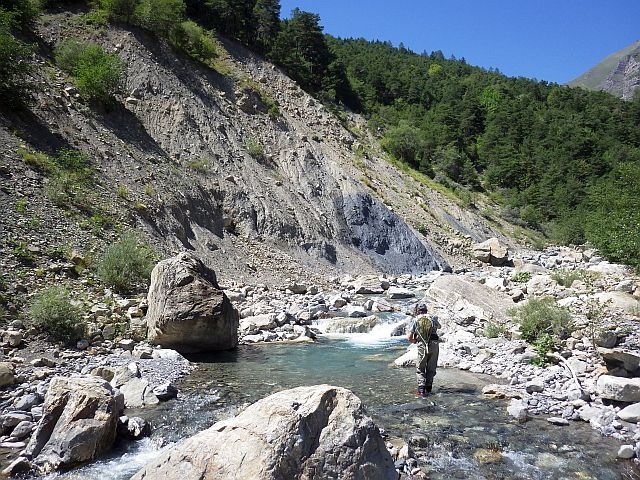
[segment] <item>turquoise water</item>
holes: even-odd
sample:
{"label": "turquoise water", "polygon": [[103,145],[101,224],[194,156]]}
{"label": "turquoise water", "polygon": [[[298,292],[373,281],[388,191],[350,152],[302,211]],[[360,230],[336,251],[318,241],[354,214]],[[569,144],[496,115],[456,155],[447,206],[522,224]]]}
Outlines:
{"label": "turquoise water", "polygon": [[630,462],[615,459],[618,442],[601,436],[582,423],[573,423],[567,427],[552,426],[542,418],[519,425],[507,415],[505,402],[485,398],[480,394],[483,384],[493,383],[493,379],[456,370],[440,369],[436,377],[434,394],[427,399],[415,398],[414,369],[398,369],[390,366],[391,362],[406,350],[406,342],[400,338],[383,340],[364,334],[335,339],[322,338],[316,345],[286,345],[280,344],[241,346],[235,351],[189,358],[197,365],[196,371],[180,383],[181,398],[138,413],[154,424],[154,437],[126,451],[117,451],[110,458],[62,477],[67,479],[116,480],[129,478],[142,464],[157,453],[157,445],[175,441],[208,427],[216,421],[233,415],[240,405],[252,402],[278,390],[303,385],[326,383],[351,389],[364,401],[368,412],[392,441],[414,439],[419,446],[413,448],[423,470],[433,479],[595,479],[599,480],[640,479],[640,474]]}

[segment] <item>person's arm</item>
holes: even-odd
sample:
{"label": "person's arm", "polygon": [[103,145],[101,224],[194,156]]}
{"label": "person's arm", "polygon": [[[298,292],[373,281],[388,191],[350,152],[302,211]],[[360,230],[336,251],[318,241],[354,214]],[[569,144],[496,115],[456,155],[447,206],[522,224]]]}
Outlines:
{"label": "person's arm", "polygon": [[417,343],[416,326],[415,318],[409,325],[409,332],[407,336],[408,341],[413,344],[413,343]]}

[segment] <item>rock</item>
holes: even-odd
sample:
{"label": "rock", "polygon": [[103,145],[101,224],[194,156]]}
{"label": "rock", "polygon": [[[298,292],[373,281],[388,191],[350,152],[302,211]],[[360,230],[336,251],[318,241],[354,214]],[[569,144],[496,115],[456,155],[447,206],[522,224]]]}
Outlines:
{"label": "rock", "polygon": [[18,474],[27,473],[31,470],[32,466],[26,457],[20,456],[11,462],[9,466],[2,470],[2,474],[9,476],[14,476]]}
{"label": "rock", "polygon": [[617,454],[618,458],[627,459],[633,458],[635,455],[635,450],[633,445],[621,445],[619,449]]}
{"label": "rock", "polygon": [[401,299],[412,298],[416,295],[411,291],[407,289],[398,287],[390,287],[386,292],[386,296],[390,299]]}
{"label": "rock", "polygon": [[616,346],[618,339],[616,332],[611,330],[601,330],[596,337],[595,342],[597,346],[605,348],[612,348]]}
{"label": "rock", "polygon": [[339,295],[330,298],[328,304],[333,307],[337,308],[341,308],[345,306],[347,302],[344,298]]}
{"label": "rock", "polygon": [[14,427],[23,421],[31,421],[32,419],[31,415],[25,413],[11,412],[0,415],[0,426],[4,429],[10,428]]}
{"label": "rock", "polygon": [[89,341],[85,339],[82,339],[77,342],[76,347],[79,350],[85,350],[90,346],[90,342]]}
{"label": "rock", "polygon": [[635,372],[640,366],[640,355],[638,354],[620,349],[610,349],[598,348],[598,353],[599,353],[609,369],[614,369],[620,367],[624,368],[627,372]]}
{"label": "rock", "polygon": [[566,419],[559,417],[550,417],[546,420],[550,423],[554,425],[561,426],[568,426],[570,422]]}
{"label": "rock", "polygon": [[530,295],[542,295],[549,292],[557,283],[556,281],[552,279],[550,275],[543,274],[539,274],[533,276],[526,284],[527,293]]}
{"label": "rock", "polygon": [[544,385],[544,381],[541,379],[536,379],[526,383],[525,388],[526,392],[529,393],[543,392],[545,387]]}
{"label": "rock", "polygon": [[381,281],[377,276],[368,275],[360,277],[354,285],[356,294],[380,294],[384,293],[384,289]]}
{"label": "rock", "polygon": [[168,382],[154,388],[153,392],[157,398],[161,401],[166,401],[177,397],[178,393],[178,389],[173,385],[169,382]]}
{"label": "rock", "polygon": [[601,292],[594,295],[593,297],[601,303],[606,303],[612,309],[625,311],[627,313],[634,313],[640,311],[640,301],[629,293],[617,291],[610,292]]}
{"label": "rock", "polygon": [[351,391],[342,388],[321,385],[309,387],[300,387],[279,392],[256,402],[234,418],[219,422],[163,453],[133,476],[132,480],[148,480],[161,478],[165,480],[192,480],[210,478],[236,478],[262,480],[306,478],[311,479],[340,478],[346,480],[396,480],[398,476],[394,464],[377,427],[365,414],[360,400]]}
{"label": "rock", "polygon": [[306,285],[295,282],[296,283],[289,284],[286,288],[294,294],[303,294],[307,293],[308,288]]}
{"label": "rock", "polygon": [[474,257],[484,263],[489,263],[494,266],[501,266],[508,262],[508,248],[502,245],[498,239],[494,237],[489,239],[484,242],[476,244],[472,247]]}
{"label": "rock", "polygon": [[34,425],[31,421],[26,420],[19,423],[14,429],[11,433],[11,438],[15,440],[20,440],[30,435],[33,429]]}
{"label": "rock", "polygon": [[134,349],[135,345],[135,341],[131,339],[123,339],[118,342],[118,347],[123,349],[123,350],[131,352]]}
{"label": "rock", "polygon": [[199,352],[231,349],[237,347],[239,315],[217,283],[215,273],[189,252],[182,252],[175,257],[159,262],[153,270],[148,296],[148,309],[147,316],[149,341],[182,352]]}
{"label": "rock", "polygon": [[636,423],[640,422],[640,403],[635,403],[628,406],[619,411],[617,415],[622,420],[632,423]]}
{"label": "rock", "polygon": [[598,395],[606,399],[625,402],[640,402],[640,378],[635,378],[631,379],[627,378],[617,377],[609,375],[601,375],[598,379],[596,386]]}
{"label": "rock", "polygon": [[30,393],[19,398],[14,404],[15,410],[26,411],[30,411],[32,407],[33,407],[42,403],[42,397],[35,393]]}
{"label": "rock", "polygon": [[325,320],[321,325],[326,333],[366,333],[368,332],[379,323],[379,318],[373,315],[362,318],[338,318]]}
{"label": "rock", "polygon": [[512,399],[507,409],[508,414],[510,415],[520,422],[525,422],[528,418],[529,414],[527,406],[522,400]]}
{"label": "rock", "polygon": [[7,331],[4,336],[4,340],[10,347],[15,348],[19,347],[23,341],[23,333],[19,331]]}
{"label": "rock", "polygon": [[589,266],[588,270],[606,275],[619,276],[627,276],[629,272],[629,268],[623,265],[616,264],[612,264],[606,261],[602,261],[595,265]]}
{"label": "rock", "polygon": [[407,352],[395,360],[394,361],[394,365],[398,367],[414,367],[416,361],[418,357],[418,352],[417,345],[412,345],[408,348]]}
{"label": "rock", "polygon": [[132,440],[137,440],[151,435],[152,430],[151,426],[147,421],[140,417],[130,417],[124,416],[120,418],[120,423],[122,426],[119,433]]}
{"label": "rock", "polygon": [[351,305],[347,305],[341,312],[347,317],[352,318],[361,318],[369,316],[368,311],[364,307],[360,306]]}
{"label": "rock", "polygon": [[7,386],[13,385],[15,382],[15,378],[13,366],[10,362],[0,362],[0,388]]}
{"label": "rock", "polygon": [[150,405],[154,405],[159,403],[159,399],[154,393],[147,380],[135,377],[130,379],[125,383],[118,387],[124,398],[125,407],[130,408],[139,408]]}
{"label": "rock", "polygon": [[456,275],[440,275],[431,285],[426,293],[427,298],[437,303],[451,306],[454,315],[461,317],[465,316],[502,323],[509,321],[506,311],[516,305],[507,294],[497,291],[468,278]]}
{"label": "rock", "polygon": [[109,382],[113,379],[115,374],[115,370],[110,367],[100,366],[93,369],[90,373],[95,376],[102,378]]}
{"label": "rock", "polygon": [[51,381],[45,399],[43,416],[25,452],[27,458],[31,458],[41,473],[46,473],[62,468],[66,468],[89,461],[110,449],[115,439],[119,412],[116,393],[108,382],[93,376],[78,376],[76,377],[54,377]]}
{"label": "rock", "polygon": [[270,330],[275,328],[278,326],[277,319],[277,315],[273,313],[271,314],[266,314],[251,316],[244,318],[240,321],[240,327],[239,327],[241,331],[248,331],[254,333],[260,330]]}

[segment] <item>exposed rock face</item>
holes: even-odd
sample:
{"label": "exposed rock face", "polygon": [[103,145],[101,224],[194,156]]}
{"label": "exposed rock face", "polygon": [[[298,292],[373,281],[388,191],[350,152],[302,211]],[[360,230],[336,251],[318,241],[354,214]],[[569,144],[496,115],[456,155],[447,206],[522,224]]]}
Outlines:
{"label": "exposed rock face", "polygon": [[437,303],[449,306],[457,318],[461,321],[475,319],[484,320],[507,321],[506,310],[516,305],[507,294],[500,292],[467,278],[455,275],[442,275],[435,280],[427,291],[427,297]]}
{"label": "exposed rock face", "polygon": [[609,375],[601,375],[597,382],[597,391],[600,396],[607,399],[624,402],[640,402],[640,378],[635,378],[631,379],[627,378],[617,377]]}
{"label": "exposed rock face", "polygon": [[131,480],[207,480],[230,478],[259,480],[340,478],[346,480],[396,480],[398,475],[378,429],[364,413],[361,402],[351,391],[341,388],[321,385],[309,387],[300,387],[276,393],[251,405],[237,417],[217,423],[210,428],[188,439],[150,463],[137,473]]}
{"label": "exposed rock face", "polygon": [[119,412],[118,405],[122,403],[117,397],[114,389],[104,380],[94,376],[81,376],[77,377],[53,377],[45,399],[43,416],[26,450],[26,454],[42,472],[48,472],[63,468],[68,468],[91,460],[110,449],[116,437]]}
{"label": "exposed rock face", "polygon": [[238,342],[237,332],[239,321],[238,313],[217,283],[215,273],[191,253],[183,252],[175,257],[159,262],[152,272],[148,298],[149,305],[147,314],[148,330],[148,340],[176,350],[182,353],[222,350],[235,348]]}

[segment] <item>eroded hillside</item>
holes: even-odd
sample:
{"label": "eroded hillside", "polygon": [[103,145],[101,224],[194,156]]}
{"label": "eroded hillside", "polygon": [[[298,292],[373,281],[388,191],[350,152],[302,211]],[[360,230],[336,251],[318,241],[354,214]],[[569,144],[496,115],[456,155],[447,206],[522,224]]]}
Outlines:
{"label": "eroded hillside", "polygon": [[[6,111],[1,115],[4,157],[2,207],[11,212],[4,220],[12,235],[3,236],[5,252],[20,242],[68,245],[96,250],[118,234],[118,226],[138,224],[165,253],[185,248],[197,251],[225,278],[273,283],[291,277],[327,276],[345,272],[415,272],[468,264],[466,248],[470,241],[498,235],[478,213],[429,188],[422,179],[406,174],[386,161],[355,115],[338,119],[279,70],[239,46],[226,41],[221,45],[215,71],[175,53],[166,43],[143,31],[109,26],[97,31],[82,26],[75,14],[65,13],[45,17],[38,29],[42,42],[38,55],[38,89],[26,111]],[[49,52],[58,41],[71,37],[95,42],[118,54],[127,64],[126,92],[112,108],[89,105],[74,90],[70,79],[56,67]],[[92,201],[100,203],[102,215],[108,217],[105,228],[88,228],[82,213],[66,214],[43,195],[48,181],[25,161],[25,151],[53,154],[61,148],[72,148],[86,153],[91,160],[97,180]],[[31,216],[15,212],[14,206],[22,197]]]}

